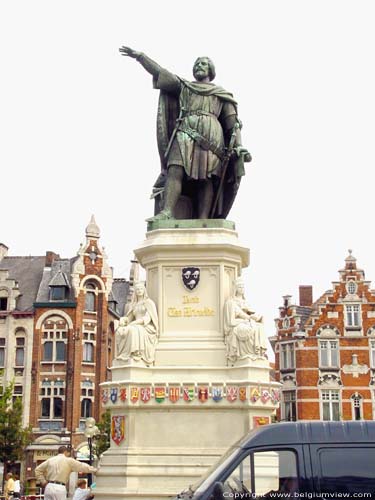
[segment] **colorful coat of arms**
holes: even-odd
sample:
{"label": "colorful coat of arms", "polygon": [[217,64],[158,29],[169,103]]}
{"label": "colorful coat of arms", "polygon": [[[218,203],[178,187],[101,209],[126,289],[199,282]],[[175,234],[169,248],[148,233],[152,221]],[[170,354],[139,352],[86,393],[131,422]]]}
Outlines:
{"label": "colorful coat of arms", "polygon": [[114,442],[118,445],[124,440],[125,436],[125,416],[120,416],[116,415],[111,417],[111,437]]}
{"label": "colorful coat of arms", "polygon": [[166,390],[165,387],[155,387],[155,398],[156,402],[161,403],[165,401],[166,394]]}
{"label": "colorful coat of arms", "polygon": [[149,387],[141,387],[140,392],[140,400],[145,403],[147,403],[151,398],[151,387],[147,386]]}
{"label": "colorful coat of arms", "polygon": [[109,398],[108,391],[107,389],[103,389],[101,393],[101,401],[104,405],[105,404],[107,403]]}
{"label": "colorful coat of arms", "polygon": [[262,389],[261,394],[261,401],[264,403],[268,402],[271,397],[271,395],[268,389]]}
{"label": "colorful coat of arms", "polygon": [[118,395],[118,389],[116,388],[111,388],[110,397],[110,399],[113,404],[116,403]]}
{"label": "colorful coat of arms", "polygon": [[212,387],[212,399],[216,402],[218,402],[222,400],[223,398],[223,388],[221,387]]}
{"label": "colorful coat of arms", "polygon": [[258,389],[257,388],[253,388],[250,393],[250,399],[253,403],[257,402],[260,397],[260,393]]}
{"label": "colorful coat of arms", "polygon": [[130,399],[132,403],[136,403],[138,401],[139,397],[139,388],[137,387],[131,387],[130,390]]}
{"label": "colorful coat of arms", "polygon": [[241,386],[240,388],[239,386],[239,400],[243,402],[246,401],[247,397],[247,390],[245,386]]}
{"label": "colorful coat of arms", "polygon": [[127,391],[125,387],[121,387],[123,388],[120,388],[120,392],[119,397],[122,402],[126,401],[127,395]]}
{"label": "colorful coat of arms", "polygon": [[203,403],[207,401],[208,399],[208,387],[199,387],[198,390],[198,399]]}
{"label": "colorful coat of arms", "polygon": [[234,386],[228,386],[227,389],[227,400],[230,402],[234,402],[236,399],[237,401],[238,393],[238,387]]}
{"label": "colorful coat of arms", "polygon": [[180,387],[169,387],[169,400],[174,403],[178,401],[180,398]]}
{"label": "colorful coat of arms", "polygon": [[280,391],[277,389],[272,389],[271,392],[271,400],[274,405],[280,401]]}
{"label": "colorful coat of arms", "polygon": [[190,402],[193,401],[195,394],[195,390],[194,386],[184,386],[183,391],[183,398],[186,402]]}

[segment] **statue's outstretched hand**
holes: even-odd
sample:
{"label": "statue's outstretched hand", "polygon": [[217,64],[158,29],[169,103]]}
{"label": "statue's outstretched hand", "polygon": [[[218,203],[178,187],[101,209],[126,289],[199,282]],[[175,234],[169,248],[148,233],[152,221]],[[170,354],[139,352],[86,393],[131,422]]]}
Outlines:
{"label": "statue's outstretched hand", "polygon": [[123,46],[119,48],[119,52],[124,56],[130,57],[136,59],[141,53],[130,48],[130,47]]}

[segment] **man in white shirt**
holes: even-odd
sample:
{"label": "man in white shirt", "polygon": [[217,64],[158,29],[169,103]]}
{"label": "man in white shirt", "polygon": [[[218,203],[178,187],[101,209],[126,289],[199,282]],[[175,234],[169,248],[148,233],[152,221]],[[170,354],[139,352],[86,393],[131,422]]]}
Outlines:
{"label": "man in white shirt", "polygon": [[70,452],[66,446],[60,446],[58,449],[58,455],[50,458],[35,468],[35,475],[37,479],[45,489],[44,494],[44,500],[66,500],[67,496],[66,486],[68,483],[71,472],[83,472],[88,473],[97,471],[97,469],[84,463],[78,461],[70,457]]}

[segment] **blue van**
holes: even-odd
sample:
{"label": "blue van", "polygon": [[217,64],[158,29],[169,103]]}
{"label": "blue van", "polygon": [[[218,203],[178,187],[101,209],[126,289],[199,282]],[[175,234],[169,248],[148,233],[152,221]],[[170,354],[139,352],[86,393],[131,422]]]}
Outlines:
{"label": "blue van", "polygon": [[176,499],[210,500],[239,499],[306,498],[311,499],[318,498],[375,499],[375,421],[322,422],[318,421],[300,421],[274,424],[258,427],[229,449],[216,465],[209,470],[203,478],[176,497]]}

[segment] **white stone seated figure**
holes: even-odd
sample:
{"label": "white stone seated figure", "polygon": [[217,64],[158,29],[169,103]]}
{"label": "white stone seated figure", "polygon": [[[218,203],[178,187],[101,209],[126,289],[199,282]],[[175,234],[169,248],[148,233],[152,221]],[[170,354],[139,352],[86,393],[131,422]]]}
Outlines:
{"label": "white stone seated figure", "polygon": [[224,330],[227,349],[227,358],[231,363],[248,358],[253,359],[264,357],[267,349],[266,341],[262,316],[256,314],[250,308],[246,302],[244,294],[244,284],[242,279],[238,278],[234,283],[232,296],[226,302],[224,308]]}
{"label": "white stone seated figure", "polygon": [[154,362],[155,354],[155,348],[157,343],[159,330],[157,310],[154,302],[148,296],[145,286],[143,282],[136,282],[134,288],[134,292],[132,301],[126,315],[120,319],[116,331],[116,360],[129,362],[130,360],[139,361],[143,360],[146,365],[150,365]]}

